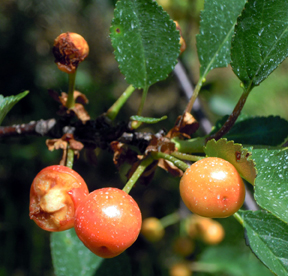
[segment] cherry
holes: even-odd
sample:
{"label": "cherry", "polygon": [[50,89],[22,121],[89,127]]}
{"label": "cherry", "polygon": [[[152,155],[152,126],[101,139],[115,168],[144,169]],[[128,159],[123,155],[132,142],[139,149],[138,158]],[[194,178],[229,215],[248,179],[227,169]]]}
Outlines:
{"label": "cherry", "polygon": [[180,262],[172,265],[172,266],[169,270],[169,275],[172,276],[191,276],[192,274],[191,268],[190,268],[188,263],[184,262]]}
{"label": "cherry", "polygon": [[203,231],[205,231],[207,227],[211,224],[212,220],[211,218],[204,217],[194,214],[191,215],[191,216],[186,219],[185,227],[186,229],[187,234],[190,238],[195,239],[199,238],[199,237]]}
{"label": "cherry", "polygon": [[202,240],[207,244],[212,245],[218,244],[224,239],[225,233],[223,226],[218,222],[214,220],[202,231],[201,236]]}
{"label": "cherry", "polygon": [[213,218],[222,218],[227,217],[235,213],[243,204],[245,197],[245,186],[238,172],[232,164],[225,160],[215,157],[208,157],[193,163],[185,172],[180,181],[180,194],[185,204],[190,211],[201,216]]}
{"label": "cherry", "polygon": [[69,32],[61,34],[55,39],[53,49],[52,49],[55,59],[55,61],[59,69],[64,72],[70,74],[75,72],[79,64],[87,57],[89,52],[89,48],[88,44],[84,38],[80,35],[76,33]]}
{"label": "cherry", "polygon": [[163,237],[165,233],[164,227],[163,226],[158,218],[154,217],[151,217],[144,219],[142,224],[141,233],[147,240],[151,242],[155,242],[161,240]]}
{"label": "cherry", "polygon": [[225,234],[225,231],[222,225],[217,221],[213,219],[205,217],[203,217],[193,214],[187,219],[186,224],[186,228],[187,234],[190,238],[195,239],[200,239],[207,244],[212,245],[220,243],[224,238]]}
{"label": "cherry", "polygon": [[180,255],[181,256],[186,257],[190,255],[194,252],[195,248],[195,244],[193,240],[190,238],[186,236],[179,236],[174,242],[173,246],[174,252]]}
{"label": "cherry", "polygon": [[89,194],[89,192],[86,184],[82,177],[75,171],[65,166],[58,165],[54,165],[45,168],[38,173],[34,179],[30,191],[30,218],[34,220],[37,225],[41,228],[48,231],[61,231],[69,229],[74,226],[74,214],[79,202]]}
{"label": "cherry", "polygon": [[120,254],[133,244],[137,238],[141,229],[142,219],[140,210],[134,199],[124,191],[116,188],[103,188],[91,192],[80,204],[75,214],[75,231],[79,238],[84,244],[88,248],[97,255],[104,258],[111,258]]}

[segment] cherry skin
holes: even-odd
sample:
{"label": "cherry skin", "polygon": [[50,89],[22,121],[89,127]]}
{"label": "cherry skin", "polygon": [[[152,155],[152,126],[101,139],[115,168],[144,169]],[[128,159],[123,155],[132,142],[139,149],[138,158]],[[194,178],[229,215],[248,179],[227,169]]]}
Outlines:
{"label": "cherry skin", "polygon": [[191,276],[193,274],[190,267],[189,268],[189,264],[185,262],[180,262],[172,265],[172,266],[169,270],[169,275],[172,276]]}
{"label": "cherry skin", "polygon": [[181,256],[186,257],[190,255],[194,252],[195,248],[195,243],[190,237],[186,236],[180,236],[174,241],[173,248],[174,252],[180,255]]}
{"label": "cherry skin", "polygon": [[70,32],[66,32],[61,34],[55,39],[53,49],[52,49],[58,69],[68,74],[75,73],[78,66],[89,54],[89,47],[87,42],[80,34]]}
{"label": "cherry skin", "polygon": [[91,192],[80,204],[75,213],[75,231],[79,238],[84,244],[88,248],[95,254],[104,258],[111,258],[120,254],[133,244],[137,238],[141,230],[142,218],[140,210],[134,199],[124,191],[116,188],[103,188]]}
{"label": "cherry skin", "polygon": [[225,218],[235,213],[243,205],[245,197],[245,186],[238,172],[232,164],[223,159],[215,157],[208,157],[193,163],[185,172],[180,181],[180,194],[185,204],[190,211],[201,216],[213,218]]}
{"label": "cherry skin", "polygon": [[203,229],[202,234],[201,232],[201,237],[204,242],[209,245],[213,245],[218,244],[224,239],[225,233],[223,226],[218,222],[214,220],[205,228],[207,229]]}
{"label": "cherry skin", "polygon": [[195,239],[200,239],[207,244],[212,245],[220,243],[224,238],[225,234],[225,231],[222,225],[217,221],[213,219],[192,214],[186,221],[186,228],[187,234],[190,238]]}
{"label": "cherry skin", "polygon": [[162,239],[165,233],[165,230],[159,219],[155,217],[149,217],[145,219],[144,219],[142,223],[141,233],[147,240],[151,242],[155,242],[158,241]]}
{"label": "cherry skin", "polygon": [[186,231],[188,236],[193,239],[195,239],[199,238],[202,234],[210,225],[213,221],[211,218],[204,217],[194,214],[191,215],[191,216],[187,218],[185,228]]}
{"label": "cherry skin", "polygon": [[30,212],[30,218],[34,220],[37,225],[41,228],[48,231],[63,231],[72,228],[74,225],[74,218],[75,210],[82,199],[86,197],[89,193],[86,183],[80,175],[75,171],[65,166],[58,165],[54,165],[45,168],[38,173],[34,179],[30,191],[30,204],[29,208]]}

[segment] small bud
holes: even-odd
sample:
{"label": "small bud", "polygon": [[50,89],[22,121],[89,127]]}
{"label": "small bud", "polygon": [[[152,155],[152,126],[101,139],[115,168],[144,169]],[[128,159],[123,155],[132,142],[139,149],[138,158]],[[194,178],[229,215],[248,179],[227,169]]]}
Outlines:
{"label": "small bud", "polygon": [[55,58],[55,62],[60,70],[70,74],[75,72],[80,62],[82,62],[88,55],[89,51],[89,47],[85,39],[80,35],[76,33],[67,32],[61,34],[55,39],[53,48],[52,50]]}

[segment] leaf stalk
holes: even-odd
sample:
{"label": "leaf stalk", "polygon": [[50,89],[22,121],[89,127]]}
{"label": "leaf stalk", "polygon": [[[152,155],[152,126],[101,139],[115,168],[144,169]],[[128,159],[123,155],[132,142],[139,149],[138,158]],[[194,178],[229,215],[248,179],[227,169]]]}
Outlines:
{"label": "leaf stalk", "polygon": [[206,142],[212,139],[218,140],[228,133],[229,131],[233,126],[240,114],[243,108],[251,89],[245,89],[237,103],[234,109],[231,114],[221,128],[214,134],[209,136],[206,140]]}
{"label": "leaf stalk", "polygon": [[241,217],[238,212],[237,212],[233,214],[234,218],[243,226],[244,226],[244,221]]}
{"label": "leaf stalk", "polygon": [[190,113],[194,104],[195,101],[198,96],[199,93],[201,89],[202,85],[205,80],[205,78],[203,77],[201,77],[198,82],[189,101],[184,112],[185,115],[186,111],[188,113]]}
{"label": "leaf stalk", "polygon": [[[142,115],[142,113],[147,96],[149,87],[150,86],[145,86],[143,89],[143,91],[140,105],[138,110],[137,115],[140,116]],[[131,125],[133,129],[137,129],[142,123],[138,121],[133,121]]]}
{"label": "leaf stalk", "polygon": [[135,90],[135,89],[131,84],[123,93],[115,102],[108,110],[105,115],[111,120],[113,121],[116,117],[123,106]]}

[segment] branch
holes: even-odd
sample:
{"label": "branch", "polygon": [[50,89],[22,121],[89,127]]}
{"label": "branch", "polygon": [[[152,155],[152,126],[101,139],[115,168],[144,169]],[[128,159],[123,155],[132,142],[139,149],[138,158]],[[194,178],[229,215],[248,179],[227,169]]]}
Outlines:
{"label": "branch", "polygon": [[14,137],[26,135],[38,135],[43,136],[48,135],[48,133],[52,130],[56,123],[55,119],[42,120],[42,119],[38,121],[31,121],[30,123],[26,124],[21,124],[9,126],[4,126],[0,127],[0,137],[3,138],[10,137]]}
{"label": "branch", "polygon": [[84,144],[86,148],[94,148],[98,147],[104,149],[109,148],[112,141],[117,141],[130,145],[135,146],[143,153],[153,137],[153,133],[146,133],[136,132],[132,130],[127,123],[121,122],[115,125],[112,125],[111,121],[104,116],[100,116],[95,120],[87,121],[85,124],[80,121],[73,123],[69,122],[69,120],[61,119],[57,120],[53,118],[53,119],[34,121],[29,122],[31,123],[17,125],[0,127],[0,138],[20,137],[29,135],[46,136],[49,138],[61,138],[64,134],[69,133],[73,134],[76,140]]}

